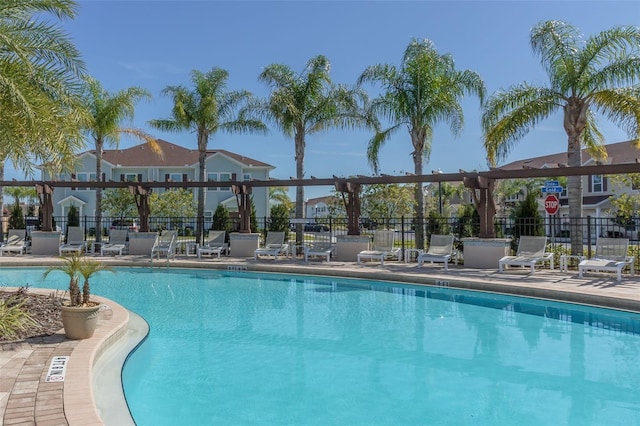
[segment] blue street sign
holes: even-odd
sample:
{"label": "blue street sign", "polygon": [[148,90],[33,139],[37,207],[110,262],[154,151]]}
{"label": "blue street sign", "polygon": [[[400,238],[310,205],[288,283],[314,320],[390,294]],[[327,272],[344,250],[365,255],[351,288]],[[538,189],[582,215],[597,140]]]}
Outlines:
{"label": "blue street sign", "polygon": [[542,187],[541,189],[542,193],[562,193],[563,191],[563,187],[557,186],[553,186],[549,187]]}
{"label": "blue street sign", "polygon": [[560,185],[559,181],[555,180],[545,181],[545,187],[555,187],[560,186]]}

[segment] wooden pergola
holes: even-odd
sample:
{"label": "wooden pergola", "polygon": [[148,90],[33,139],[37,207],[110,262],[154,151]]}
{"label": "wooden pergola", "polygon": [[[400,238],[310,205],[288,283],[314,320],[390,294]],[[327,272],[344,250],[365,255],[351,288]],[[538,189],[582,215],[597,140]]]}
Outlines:
{"label": "wooden pergola", "polygon": [[42,230],[52,231],[53,199],[53,191],[57,188],[69,187],[95,189],[128,188],[135,198],[140,218],[140,231],[147,232],[149,228],[149,196],[154,188],[169,188],[230,187],[236,197],[241,220],[239,232],[250,232],[250,217],[251,209],[250,196],[253,188],[262,187],[317,186],[332,186],[344,197],[348,218],[348,234],[357,234],[360,215],[359,191],[362,185],[373,184],[398,184],[436,182],[462,182],[469,189],[480,216],[480,238],[495,238],[493,222],[496,211],[493,194],[496,180],[507,179],[548,178],[572,176],[605,175],[640,173],[640,165],[637,161],[633,163],[609,165],[593,165],[577,167],[557,167],[553,168],[509,170],[493,169],[489,171],[429,174],[419,175],[408,174],[401,176],[367,176],[277,180],[279,179],[262,180],[217,182],[114,182],[44,181],[2,181],[0,187],[35,186],[40,200],[43,217]]}

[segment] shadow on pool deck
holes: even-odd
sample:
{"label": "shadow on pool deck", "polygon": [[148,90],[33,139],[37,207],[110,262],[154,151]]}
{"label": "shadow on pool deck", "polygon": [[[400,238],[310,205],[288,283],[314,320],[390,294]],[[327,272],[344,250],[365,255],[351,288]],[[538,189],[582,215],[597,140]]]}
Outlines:
{"label": "shadow on pool deck", "polygon": [[[528,269],[514,268],[502,273],[492,269],[483,270],[451,265],[448,273],[438,264],[418,268],[415,263],[387,262],[382,267],[379,263],[333,262],[311,261],[307,263],[299,259],[259,260],[228,257],[201,260],[186,255],[170,261],[151,262],[148,256],[99,257],[95,257],[111,266],[164,268],[178,267],[317,275],[356,278],[479,290],[565,301],[640,312],[640,277],[623,276],[623,283],[616,283],[614,274],[593,274],[578,279],[576,271],[562,272],[555,270],[542,269],[531,275]],[[83,425],[102,424],[92,398],[91,369],[95,360],[110,344],[118,340],[125,332],[129,313],[116,303],[108,302],[111,309],[104,312],[95,335],[91,339],[76,341],[65,339],[62,331],[52,336],[1,345],[0,357],[0,424],[41,425]],[[60,261],[54,257],[25,255],[0,257],[0,267],[44,267]],[[52,356],[71,356],[64,383],[47,383],[45,379]]]}

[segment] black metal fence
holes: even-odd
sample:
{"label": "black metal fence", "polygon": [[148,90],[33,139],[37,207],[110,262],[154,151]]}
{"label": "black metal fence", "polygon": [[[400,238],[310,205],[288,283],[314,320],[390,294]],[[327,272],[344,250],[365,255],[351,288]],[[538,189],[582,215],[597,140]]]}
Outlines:
{"label": "black metal fence", "polygon": [[[585,256],[591,256],[598,236],[629,238],[632,253],[636,256],[636,265],[640,265],[640,216],[626,219],[585,217],[581,218],[559,218],[553,216],[542,218],[522,218],[496,217],[494,223],[494,228],[497,238],[512,238],[514,251],[519,235],[546,235],[549,242],[555,250],[569,252],[571,232],[582,232]],[[396,245],[404,249],[425,248],[416,246],[415,231],[417,227],[422,226],[424,230],[424,244],[428,243],[431,234],[455,234],[457,247],[463,250],[463,238],[478,237],[480,225],[478,220],[455,218],[425,218],[424,223],[419,223],[415,218],[402,217],[398,218],[376,219],[363,218],[360,221],[360,234],[371,234],[377,229],[392,229],[396,231]],[[165,229],[177,230],[181,240],[185,242],[191,241],[196,242],[195,232],[197,221],[196,217],[152,217],[149,221],[149,231],[158,232]],[[347,235],[347,217],[324,217],[310,220],[300,225],[305,233],[305,238],[313,238],[314,233],[327,230],[334,236]],[[135,217],[118,218],[102,217],[102,239],[108,238],[111,229],[127,229],[134,233],[139,230],[139,219]],[[96,222],[94,216],[81,216],[80,221],[88,241],[96,240]],[[67,217],[55,216],[53,228],[65,233],[67,226]],[[270,230],[270,222],[268,217],[258,217],[257,222],[257,231],[262,232]],[[39,228],[38,221],[26,220],[28,232]],[[2,225],[4,241],[8,228],[8,218],[4,216]],[[239,230],[239,223],[232,218],[229,227],[232,232]],[[202,218],[205,231],[211,228],[211,218]],[[292,234],[296,229],[296,224],[290,224]]]}

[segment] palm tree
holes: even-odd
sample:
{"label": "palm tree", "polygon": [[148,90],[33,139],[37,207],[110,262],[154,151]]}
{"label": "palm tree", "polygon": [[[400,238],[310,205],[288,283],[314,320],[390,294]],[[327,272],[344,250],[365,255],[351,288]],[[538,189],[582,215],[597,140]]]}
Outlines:
{"label": "palm tree", "polygon": [[[431,41],[413,39],[405,50],[400,67],[389,65],[375,65],[367,68],[359,78],[357,83],[370,82],[379,83],[385,91],[372,102],[372,111],[390,121],[390,127],[375,134],[368,144],[367,155],[372,167],[377,174],[379,166],[379,151],[395,132],[403,128],[409,132],[413,148],[414,174],[423,175],[423,160],[429,160],[434,127],[441,122],[448,123],[452,134],[457,135],[463,129],[464,117],[460,103],[466,93],[477,95],[482,104],[485,94],[485,87],[480,75],[470,70],[460,71],[456,69],[453,58],[448,54],[440,55]],[[424,204],[422,184],[418,182],[415,187],[415,215],[418,224],[424,224]],[[424,247],[424,226],[417,226],[415,235],[417,247]]]}
{"label": "palm tree", "polygon": [[[333,84],[330,78],[330,62],[326,57],[319,55],[309,60],[301,74],[296,73],[288,66],[281,64],[272,64],[266,67],[259,76],[259,80],[268,85],[272,89],[269,97],[253,105],[253,110],[257,112],[264,118],[272,122],[282,131],[285,136],[293,138],[294,142],[297,179],[303,179],[306,137],[332,128],[373,127],[375,123],[371,116],[367,116],[363,107],[368,101],[366,94],[358,88],[350,89],[344,86]],[[304,198],[304,186],[296,186],[295,218],[303,218]],[[300,243],[303,239],[303,227],[298,225],[295,239]]]}
{"label": "palm tree", "polygon": [[284,187],[269,187],[269,200],[275,202],[276,204],[280,204],[284,205],[287,211],[291,212],[294,206],[287,192],[288,188]]}
{"label": "palm tree", "polygon": [[[9,159],[19,168],[29,174],[33,173],[33,165],[43,161],[47,168],[55,171],[70,170],[74,152],[83,145],[80,125],[86,117],[81,100],[81,78],[84,68],[79,52],[70,39],[47,15],[62,20],[75,18],[77,4],[70,0],[41,0],[37,1],[18,0],[0,3],[0,111],[0,181],[4,180],[4,163]],[[0,205],[4,204],[0,187]]]}
{"label": "palm tree", "polygon": [[[190,130],[197,134],[199,157],[199,182],[206,182],[205,162],[207,155],[207,149],[210,138],[220,131],[231,133],[267,133],[267,126],[260,121],[250,118],[242,108],[251,97],[251,93],[245,90],[233,91],[226,90],[229,73],[223,69],[215,67],[206,73],[194,69],[191,74],[191,80],[194,87],[190,89],[184,86],[169,86],[163,89],[163,94],[171,97],[173,101],[172,118],[150,120],[150,125],[160,130],[176,132],[184,130]],[[205,194],[204,187],[199,187],[197,213],[196,240],[201,241],[203,233],[203,223],[205,200]]]}
{"label": "palm tree", "polygon": [[[594,156],[605,157],[607,152],[602,147],[603,137],[597,126],[595,113],[599,113],[624,128],[640,147],[639,133],[640,125],[640,87],[637,83],[640,79],[640,28],[631,26],[617,27],[602,32],[585,40],[575,27],[561,21],[545,21],[532,28],[530,40],[531,48],[538,56],[549,77],[549,83],[546,87],[524,83],[496,92],[487,103],[482,119],[485,136],[484,143],[490,164],[495,165],[496,161],[505,157],[517,141],[542,120],[559,111],[563,113],[565,131],[568,137],[567,162],[570,167],[582,166],[582,146],[587,147]],[[567,180],[567,188],[569,195],[569,218],[577,222],[582,216],[582,176],[570,176]],[[581,226],[572,226],[571,233],[572,255],[582,254],[583,237]]]}
{"label": "palm tree", "polygon": [[[155,139],[143,131],[135,128],[121,127],[123,121],[133,119],[137,102],[150,98],[150,94],[144,89],[137,87],[132,87],[112,93],[104,89],[96,79],[89,77],[85,77],[85,101],[91,117],[85,129],[94,141],[96,160],[96,182],[103,182],[102,170],[103,148],[107,144],[117,147],[122,134],[131,135],[146,142],[154,152],[161,154],[160,149]],[[101,241],[102,233],[102,188],[96,188],[96,241]]]}

